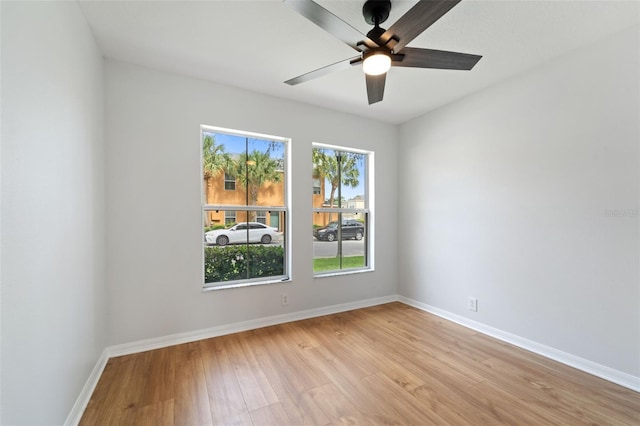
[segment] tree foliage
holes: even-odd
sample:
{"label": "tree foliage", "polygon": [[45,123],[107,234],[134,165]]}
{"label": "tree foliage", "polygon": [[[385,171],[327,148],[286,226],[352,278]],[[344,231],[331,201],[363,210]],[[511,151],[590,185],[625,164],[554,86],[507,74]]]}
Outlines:
{"label": "tree foliage", "polygon": [[[231,173],[236,176],[236,179],[246,188],[249,198],[249,205],[257,205],[257,201],[260,187],[269,182],[280,182],[282,179],[282,173],[279,162],[271,157],[269,152],[263,152],[254,150],[248,154],[243,152],[233,164]],[[255,212],[251,212],[252,220],[255,220]]]}
{"label": "tree foliage", "polygon": [[[360,173],[357,165],[359,158],[357,154],[351,153],[343,153],[339,156],[340,164],[337,156],[328,153],[324,150],[319,148],[314,148],[313,153],[314,175],[328,180],[331,186],[329,197],[329,206],[334,207],[336,191],[340,184],[353,188],[358,187]],[[340,167],[341,180],[339,174],[339,163]]]}
{"label": "tree foliage", "polygon": [[228,168],[232,161],[228,153],[225,152],[224,144],[216,144],[214,135],[205,135],[202,146],[203,152],[203,179],[207,180],[215,177],[222,172],[227,171]]}

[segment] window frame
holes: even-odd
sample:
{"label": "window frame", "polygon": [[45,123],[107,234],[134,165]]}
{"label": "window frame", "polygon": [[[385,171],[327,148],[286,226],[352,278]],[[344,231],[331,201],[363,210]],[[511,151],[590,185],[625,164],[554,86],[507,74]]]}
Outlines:
{"label": "window frame", "polygon": [[[375,200],[374,196],[375,192],[374,172],[375,156],[375,152],[370,150],[365,150],[351,147],[312,142],[312,148],[327,149],[352,153],[357,154],[361,154],[365,156],[363,171],[366,179],[364,188],[365,208],[325,207],[320,208],[312,207],[312,214],[321,213],[338,213],[338,218],[335,220],[339,223],[356,219],[342,218],[343,214],[351,215],[358,214],[362,214],[366,218],[364,223],[365,231],[365,266],[356,268],[340,269],[318,272],[313,272],[313,278],[320,278],[361,273],[371,272],[375,271],[375,216],[374,212]],[[342,244],[342,240],[338,238],[338,244]],[[343,200],[337,200],[340,206]],[[312,237],[312,243],[316,239]],[[315,258],[315,253],[312,260],[312,262]]]}
{"label": "window frame", "polygon": [[[283,275],[260,278],[252,278],[239,280],[210,283],[205,283],[205,245],[204,238],[199,238],[202,242],[201,257],[201,283],[203,292],[233,288],[270,284],[291,281],[291,237],[290,233],[291,225],[291,179],[290,175],[291,169],[291,138],[284,137],[206,125],[200,125],[200,176],[203,174],[203,157],[202,146],[205,134],[223,134],[248,138],[282,143],[284,158],[282,162],[284,199],[283,206],[210,204],[206,204],[206,199],[204,193],[204,180],[200,178],[201,208],[201,224],[205,223],[206,216],[212,211],[225,211],[225,218],[227,211],[238,211],[247,212],[247,218],[249,212],[265,211],[268,215],[276,212],[282,215],[281,227],[284,231],[283,236],[284,253],[283,266]],[[238,180],[234,176],[234,183]],[[227,174],[225,171],[225,179]]]}

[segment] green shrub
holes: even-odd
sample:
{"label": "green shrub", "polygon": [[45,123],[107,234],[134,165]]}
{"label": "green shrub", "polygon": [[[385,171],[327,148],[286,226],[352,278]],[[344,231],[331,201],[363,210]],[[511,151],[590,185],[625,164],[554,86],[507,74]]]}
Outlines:
{"label": "green shrub", "polygon": [[205,263],[204,267],[205,277],[205,283],[231,281],[236,280],[284,275],[284,248],[280,246],[265,246],[259,245],[253,246],[239,245],[220,247],[205,247]]}
{"label": "green shrub", "polygon": [[209,231],[220,229],[225,229],[226,227],[225,225],[217,224],[206,227],[204,227],[204,233],[208,232]]}

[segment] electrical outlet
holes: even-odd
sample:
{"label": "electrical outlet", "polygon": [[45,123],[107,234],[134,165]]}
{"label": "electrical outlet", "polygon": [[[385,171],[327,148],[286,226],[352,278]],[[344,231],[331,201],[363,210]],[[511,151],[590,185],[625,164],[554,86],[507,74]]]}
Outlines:
{"label": "electrical outlet", "polygon": [[476,298],[470,297],[468,299],[468,309],[471,311],[477,312],[478,308],[477,303],[478,305],[478,301]]}
{"label": "electrical outlet", "polygon": [[281,296],[281,303],[284,307],[284,305],[288,305],[288,297],[287,293],[282,293]]}

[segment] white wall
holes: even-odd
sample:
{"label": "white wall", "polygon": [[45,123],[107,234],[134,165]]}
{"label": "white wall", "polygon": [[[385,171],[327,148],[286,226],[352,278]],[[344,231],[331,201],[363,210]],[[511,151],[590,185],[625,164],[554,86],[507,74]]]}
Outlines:
{"label": "white wall", "polygon": [[[256,94],[243,90],[161,72],[119,62],[106,61],[106,90],[108,281],[110,294],[111,324],[110,345],[118,344],[324,306],[395,294],[397,290],[397,242],[396,235],[397,195],[396,127],[336,112]],[[200,124],[210,125],[292,138],[292,282],[202,293],[200,140]],[[375,272],[321,279],[312,279],[311,151],[313,142],[342,145],[376,151],[376,245]],[[281,307],[280,294],[288,291],[289,306]]]}
{"label": "white wall", "polygon": [[[638,28],[633,29],[557,59],[517,77],[400,126],[399,181],[412,184],[400,186],[400,223],[416,223],[419,231],[409,225],[399,229],[399,293],[423,303],[460,315],[634,376],[640,376],[639,205],[639,57]],[[479,298],[478,313],[467,311],[467,297]],[[607,217],[604,210],[616,210],[625,217]]]}
{"label": "white wall", "polygon": [[106,317],[103,149],[103,61],[76,2],[2,2],[2,243],[2,314],[1,318],[2,366],[2,415],[0,423],[8,425],[29,424],[50,425],[63,423],[106,344]]}

